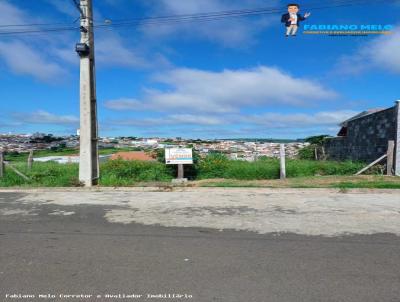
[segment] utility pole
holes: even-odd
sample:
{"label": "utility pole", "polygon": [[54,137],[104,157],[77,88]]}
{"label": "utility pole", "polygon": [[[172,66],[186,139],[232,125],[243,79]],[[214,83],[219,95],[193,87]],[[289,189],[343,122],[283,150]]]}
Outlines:
{"label": "utility pole", "polygon": [[92,0],[80,0],[80,3],[77,7],[81,14],[80,26],[81,36],[81,41],[76,46],[76,50],[80,57],[80,152],[79,175],[79,179],[87,188],[98,184],[99,174],[98,139],[97,104],[96,95],[95,70],[94,36],[93,29],[93,13]]}

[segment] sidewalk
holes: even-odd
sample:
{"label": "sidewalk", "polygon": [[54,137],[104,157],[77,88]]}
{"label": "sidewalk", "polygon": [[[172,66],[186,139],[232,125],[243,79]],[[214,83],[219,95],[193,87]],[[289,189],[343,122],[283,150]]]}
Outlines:
{"label": "sidewalk", "polygon": [[102,218],[109,223],[155,225],[170,227],[195,227],[222,230],[227,229],[256,232],[260,234],[275,233],[293,233],[303,235],[339,236],[351,234],[366,234],[389,233],[400,235],[400,195],[398,191],[378,190],[350,190],[345,193],[332,189],[244,189],[174,188],[174,192],[162,192],[155,188],[127,188],[59,189],[40,189],[18,190],[14,189],[0,190],[0,216],[25,215],[30,216],[43,215],[43,208],[52,206],[52,212],[47,212],[47,215],[78,215],[80,208],[101,207]]}

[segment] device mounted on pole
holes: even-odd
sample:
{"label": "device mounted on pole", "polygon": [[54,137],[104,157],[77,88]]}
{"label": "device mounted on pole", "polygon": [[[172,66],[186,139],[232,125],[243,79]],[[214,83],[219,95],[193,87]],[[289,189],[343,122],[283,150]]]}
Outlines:
{"label": "device mounted on pole", "polygon": [[92,0],[80,0],[79,6],[77,0],[73,0],[81,13],[80,22],[81,41],[76,46],[76,50],[80,57],[80,152],[79,179],[86,187],[90,187],[98,183],[99,175],[98,140],[97,105],[96,95],[95,72],[94,38],[93,31],[93,15]]}

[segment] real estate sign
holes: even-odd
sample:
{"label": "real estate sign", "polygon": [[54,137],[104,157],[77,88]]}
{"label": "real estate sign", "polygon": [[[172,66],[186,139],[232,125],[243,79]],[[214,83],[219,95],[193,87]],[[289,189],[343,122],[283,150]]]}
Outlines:
{"label": "real estate sign", "polygon": [[167,165],[186,164],[193,164],[193,156],[192,149],[186,148],[166,148],[165,151],[165,157],[166,163]]}

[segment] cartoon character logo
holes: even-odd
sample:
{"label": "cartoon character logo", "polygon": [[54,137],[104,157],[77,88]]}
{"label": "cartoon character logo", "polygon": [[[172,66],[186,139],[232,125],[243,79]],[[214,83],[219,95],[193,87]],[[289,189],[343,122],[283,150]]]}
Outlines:
{"label": "cartoon character logo", "polygon": [[299,25],[301,21],[305,21],[311,14],[312,13],[306,13],[303,17],[300,13],[299,15],[300,6],[297,4],[288,4],[288,13],[282,15],[281,22],[285,24],[286,28],[286,37],[292,36],[296,36]]}

